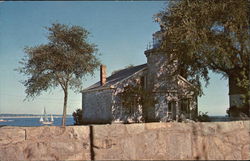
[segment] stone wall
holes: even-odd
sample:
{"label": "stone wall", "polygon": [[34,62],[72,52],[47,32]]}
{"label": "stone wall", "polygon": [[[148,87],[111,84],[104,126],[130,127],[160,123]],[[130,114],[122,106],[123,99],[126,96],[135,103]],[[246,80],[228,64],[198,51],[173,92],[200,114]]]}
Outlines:
{"label": "stone wall", "polygon": [[102,159],[106,160],[115,159],[136,160],[149,159],[159,160],[188,159],[206,159],[210,160],[215,159],[227,159],[225,160],[235,159],[239,160],[243,159],[250,160],[250,121],[240,121],[236,122],[201,123],[151,123],[141,124],[119,125],[111,125],[95,126],[93,127],[94,141],[93,146],[94,144],[95,159],[98,160]]}
{"label": "stone wall", "polygon": [[119,124],[105,125],[83,126],[69,126],[64,128],[60,127],[0,127],[0,160],[92,160],[127,159],[160,159],[164,160],[181,159],[222,159],[231,160],[235,159],[239,160],[243,159],[250,160],[250,121],[237,121],[233,122],[196,123],[156,123],[134,124]]}
{"label": "stone wall", "polygon": [[112,104],[112,89],[104,89],[106,90],[94,91],[90,91],[83,93],[82,94],[82,107],[83,113],[84,123],[88,124],[89,123],[110,123],[112,120],[112,108],[111,110]]}
{"label": "stone wall", "polygon": [[0,160],[62,160],[90,160],[90,149],[89,126],[70,126],[65,128],[52,126],[50,127],[45,126],[41,127],[0,127]]}
{"label": "stone wall", "polygon": [[[152,90],[157,103],[154,107],[150,107],[148,111],[148,117],[149,121],[161,121],[166,120],[165,116],[169,117],[167,113],[172,113],[172,116],[169,118],[172,119],[179,116],[184,111],[181,111],[181,99],[189,99],[190,102],[189,107],[191,111],[197,111],[198,109],[196,95],[194,86],[187,81],[182,77],[176,74],[177,66],[177,61],[171,61],[171,55],[163,53],[165,52],[158,48],[153,49],[147,50],[146,49],[145,54],[147,57],[148,72],[147,75],[147,83],[148,89]],[[176,106],[170,112],[168,105],[169,102],[175,102]],[[189,118],[194,118],[196,114],[195,112],[185,113]]]}

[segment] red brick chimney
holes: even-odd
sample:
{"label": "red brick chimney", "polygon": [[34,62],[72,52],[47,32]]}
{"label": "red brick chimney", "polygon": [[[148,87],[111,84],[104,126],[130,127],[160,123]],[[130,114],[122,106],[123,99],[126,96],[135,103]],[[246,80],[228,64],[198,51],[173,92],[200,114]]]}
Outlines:
{"label": "red brick chimney", "polygon": [[100,80],[101,86],[104,86],[106,83],[106,66],[105,65],[101,65],[100,68]]}

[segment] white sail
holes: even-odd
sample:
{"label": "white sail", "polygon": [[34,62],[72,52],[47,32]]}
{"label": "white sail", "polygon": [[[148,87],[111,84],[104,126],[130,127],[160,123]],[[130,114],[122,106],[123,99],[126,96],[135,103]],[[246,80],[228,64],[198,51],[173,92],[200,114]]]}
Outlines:
{"label": "white sail", "polygon": [[42,115],[40,118],[40,122],[43,122],[44,121]]}
{"label": "white sail", "polygon": [[45,107],[44,108],[44,112],[42,117],[41,115],[40,122],[45,125],[49,125],[53,124],[54,120],[52,114],[49,121],[49,119],[48,115],[47,115]]}
{"label": "white sail", "polygon": [[48,118],[45,107],[44,108],[44,121],[47,122],[49,121]]}
{"label": "white sail", "polygon": [[53,116],[52,114],[51,116],[51,122],[53,122],[54,121]]}

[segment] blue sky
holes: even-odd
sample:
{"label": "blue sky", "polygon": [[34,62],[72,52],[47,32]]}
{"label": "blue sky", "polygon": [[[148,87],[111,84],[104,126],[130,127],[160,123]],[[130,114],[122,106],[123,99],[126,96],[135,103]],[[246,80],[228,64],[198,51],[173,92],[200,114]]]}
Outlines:
{"label": "blue sky", "polygon": [[[147,62],[144,52],[148,43],[152,41],[152,34],[159,29],[159,25],[153,21],[153,15],[163,9],[166,4],[161,1],[157,1],[153,2],[149,1],[136,2],[130,1],[111,1],[107,2],[101,1],[88,2],[82,1],[76,1],[34,2],[29,1],[25,2],[4,2],[0,3],[0,76],[0,113],[29,113],[38,114],[42,113],[44,106],[49,113],[62,114],[63,96],[63,91],[59,88],[52,91],[44,93],[32,101],[23,101],[25,97],[25,87],[19,82],[27,78],[13,70],[19,66],[18,61],[25,55],[23,51],[23,47],[38,45],[47,42],[46,35],[47,31],[43,28],[55,22],[71,25],[79,25],[91,32],[90,41],[98,45],[99,52],[101,53],[100,59],[103,64],[107,65],[108,76],[114,71],[130,64],[137,65]],[[210,85],[205,89],[204,87],[205,96],[199,97],[199,110],[204,112],[208,111],[210,115],[225,115],[229,104],[227,80],[221,80],[219,75],[211,74]],[[81,107],[81,94],[72,92],[69,93],[68,109],[67,113],[70,114],[76,109]],[[99,71],[96,71],[95,77],[87,77],[83,82],[84,87],[91,85],[99,80]]]}

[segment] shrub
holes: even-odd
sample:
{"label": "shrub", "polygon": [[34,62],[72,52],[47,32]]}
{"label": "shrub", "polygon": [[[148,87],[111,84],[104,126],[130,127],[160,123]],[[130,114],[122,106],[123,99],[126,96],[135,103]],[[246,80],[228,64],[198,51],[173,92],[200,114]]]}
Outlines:
{"label": "shrub", "polygon": [[83,109],[77,109],[75,112],[74,111],[72,115],[74,119],[74,125],[83,125],[82,110]]}
{"label": "shrub", "polygon": [[231,106],[227,111],[227,113],[229,116],[230,117],[238,117],[243,114],[247,116],[250,116],[249,111],[249,106],[246,104],[243,105],[239,107],[235,106]]}
{"label": "shrub", "polygon": [[209,112],[202,113],[204,112],[199,111],[199,113],[196,119],[198,120],[196,121],[203,122],[210,122],[211,120],[209,116],[206,114]]}

